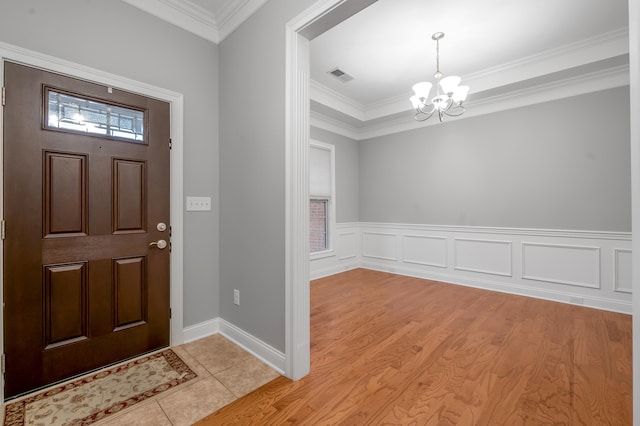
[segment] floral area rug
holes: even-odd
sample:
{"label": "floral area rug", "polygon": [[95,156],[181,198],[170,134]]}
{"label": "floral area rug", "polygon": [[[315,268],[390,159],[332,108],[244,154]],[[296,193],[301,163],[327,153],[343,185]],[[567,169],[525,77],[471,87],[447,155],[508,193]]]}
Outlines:
{"label": "floral area rug", "polygon": [[8,404],[5,408],[5,426],[42,425],[88,425],[190,380],[198,376],[170,349],[149,355],[93,374]]}

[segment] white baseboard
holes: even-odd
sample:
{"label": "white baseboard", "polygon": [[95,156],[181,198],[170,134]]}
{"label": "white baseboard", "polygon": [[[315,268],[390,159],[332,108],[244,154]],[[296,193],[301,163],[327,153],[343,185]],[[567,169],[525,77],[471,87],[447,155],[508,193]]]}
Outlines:
{"label": "white baseboard", "polygon": [[184,336],[184,342],[187,343],[219,333],[245,350],[281,374],[284,374],[285,368],[285,355],[281,352],[243,330],[221,318],[217,318],[184,328],[183,332]]}
{"label": "white baseboard", "polygon": [[[626,314],[631,314],[632,306],[631,302],[621,301],[592,296],[578,295],[568,292],[557,291],[541,289],[533,287],[495,281],[484,279],[475,279],[443,273],[437,273],[429,271],[422,271],[409,268],[404,268],[390,267],[372,262],[362,262],[361,268],[393,273],[401,275],[431,280],[441,282],[447,284],[458,285],[516,295],[582,306],[604,310]],[[575,298],[581,299],[584,303],[575,303],[571,301]]]}
{"label": "white baseboard", "polygon": [[360,262],[356,261],[351,262],[332,266],[320,269],[315,269],[312,271],[310,271],[310,279],[313,280],[337,274],[343,272],[358,268],[360,267]]}
{"label": "white baseboard", "polygon": [[183,330],[184,343],[188,343],[193,341],[219,333],[219,326],[220,318],[216,318],[191,326],[185,327]]}
{"label": "white baseboard", "polygon": [[285,354],[281,352],[264,342],[243,330],[228,322],[220,317],[220,334],[221,334],[241,347],[277,371],[281,374],[285,374]]}

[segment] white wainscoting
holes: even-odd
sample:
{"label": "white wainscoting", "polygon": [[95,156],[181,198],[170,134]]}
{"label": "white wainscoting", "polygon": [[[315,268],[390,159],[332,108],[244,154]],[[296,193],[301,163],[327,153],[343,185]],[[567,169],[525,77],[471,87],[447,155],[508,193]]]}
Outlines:
{"label": "white wainscoting", "polygon": [[528,229],[369,223],[337,224],[336,256],[311,262],[311,279],[317,278],[359,267],[390,272],[456,284],[626,313],[631,313],[631,233]]}
{"label": "white wainscoting", "polygon": [[512,242],[508,240],[492,240],[482,239],[454,238],[454,269],[463,271],[476,272],[493,275],[512,276]]}
{"label": "white wainscoting", "polygon": [[615,290],[619,292],[631,293],[632,289],[631,271],[632,265],[632,251],[629,249],[624,249],[616,248],[614,251],[615,261],[614,276]]}
{"label": "white wainscoting", "polygon": [[447,238],[440,236],[410,235],[404,234],[402,238],[403,245],[401,250],[404,254],[403,261],[406,263],[411,263],[419,265],[432,266],[443,268],[447,268]]}
{"label": "white wainscoting", "polygon": [[523,264],[522,279],[540,281],[599,289],[601,287],[600,266],[601,252],[600,247],[595,247],[576,245],[563,245],[522,242],[522,253]]}
{"label": "white wainscoting", "polygon": [[328,254],[310,261],[310,278],[315,279],[331,275],[360,267],[361,239],[360,227],[358,223],[338,223],[336,226],[336,234],[333,239],[333,250]]}
{"label": "white wainscoting", "polygon": [[362,247],[362,254],[364,257],[384,260],[397,261],[398,259],[397,235],[392,233],[372,232],[364,231],[362,235],[363,242]]}

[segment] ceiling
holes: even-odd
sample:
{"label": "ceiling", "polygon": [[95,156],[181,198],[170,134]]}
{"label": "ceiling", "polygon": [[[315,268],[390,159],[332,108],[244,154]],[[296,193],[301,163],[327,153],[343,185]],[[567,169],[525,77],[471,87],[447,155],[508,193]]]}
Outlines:
{"label": "ceiling", "polygon": [[[440,31],[446,33],[440,44],[440,68],[444,75],[459,75],[464,83],[471,87],[465,117],[621,86],[628,84],[628,0],[447,0],[379,0],[311,41],[311,124],[358,140],[432,124],[431,120],[424,123],[414,122],[409,99],[413,83],[424,80],[432,81],[435,70],[435,44],[430,35]],[[268,0],[122,0],[217,43],[218,43]],[[354,80],[343,82],[327,73],[337,67],[352,76]]]}

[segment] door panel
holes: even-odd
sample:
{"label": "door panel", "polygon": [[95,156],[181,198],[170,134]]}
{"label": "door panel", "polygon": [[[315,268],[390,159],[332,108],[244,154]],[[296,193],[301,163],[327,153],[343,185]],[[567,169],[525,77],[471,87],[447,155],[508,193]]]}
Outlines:
{"label": "door panel", "polygon": [[145,162],[126,160],[114,159],[113,163],[114,177],[113,191],[114,219],[114,233],[139,232],[145,232],[146,226],[146,205],[145,201],[146,197],[145,193],[146,185],[146,166]]}
{"label": "door panel", "polygon": [[87,219],[87,210],[86,197],[87,179],[86,172],[87,156],[48,152],[44,152],[44,202],[45,238],[56,236],[86,235]]}
{"label": "door panel", "polygon": [[44,267],[44,281],[45,293],[44,297],[45,311],[44,322],[45,342],[44,344],[46,349],[88,338],[87,296],[88,292],[87,262],[67,265],[48,265]]}
{"label": "door panel", "polygon": [[[162,250],[148,243],[161,239],[169,240],[169,229],[163,232],[156,229],[157,222],[169,223],[169,104],[91,83],[7,62],[5,66],[6,105],[4,111],[4,215],[7,230],[4,244],[4,311],[6,367],[5,396],[12,397],[82,373],[169,345],[169,249]],[[49,101],[50,92],[54,94],[57,103]]]}
{"label": "door panel", "polygon": [[114,279],[115,299],[114,312],[116,329],[143,323],[146,319],[146,267],[146,259],[143,257],[120,259],[114,259]]}

